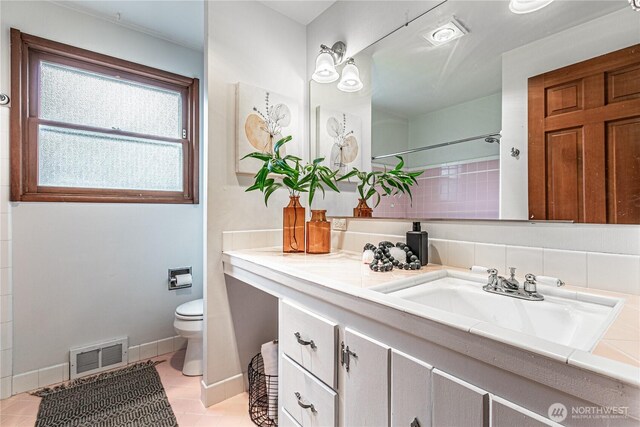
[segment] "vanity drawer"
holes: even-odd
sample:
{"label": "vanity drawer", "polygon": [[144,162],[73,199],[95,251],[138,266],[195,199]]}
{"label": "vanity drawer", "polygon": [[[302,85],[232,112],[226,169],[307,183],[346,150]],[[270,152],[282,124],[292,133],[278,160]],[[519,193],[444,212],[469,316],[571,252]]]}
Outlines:
{"label": "vanity drawer", "polygon": [[337,324],[323,318],[303,308],[283,300],[280,304],[279,337],[279,344],[282,352],[298,363],[331,387],[336,388],[336,377],[337,353],[336,349],[337,335]]}
{"label": "vanity drawer", "polygon": [[279,417],[278,423],[279,427],[301,427],[301,425],[285,410],[287,409],[282,408],[281,413]]}
{"label": "vanity drawer", "polygon": [[281,394],[279,398],[284,412],[290,414],[295,421],[304,427],[330,427],[336,425],[337,405],[337,393],[310,374],[304,369],[285,355],[282,355],[280,380],[281,384]]}

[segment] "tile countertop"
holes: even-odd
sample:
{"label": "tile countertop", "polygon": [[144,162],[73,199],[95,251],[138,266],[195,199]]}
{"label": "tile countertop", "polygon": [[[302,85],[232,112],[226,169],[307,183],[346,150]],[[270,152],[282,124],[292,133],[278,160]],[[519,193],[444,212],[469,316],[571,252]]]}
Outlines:
{"label": "tile countertop", "polygon": [[[229,251],[224,252],[223,260],[227,262],[235,258],[266,267],[272,270],[324,286],[378,302],[474,333],[477,322],[459,324],[459,317],[440,310],[433,310],[436,314],[403,307],[398,307],[384,298],[388,295],[369,289],[376,287],[391,287],[421,283],[421,277],[428,273],[447,270],[469,273],[466,269],[430,264],[418,271],[394,270],[390,272],[381,273],[371,271],[367,265],[362,263],[359,252],[338,251],[323,255],[291,254],[282,252],[280,247]],[[516,334],[506,334],[507,338],[498,340],[558,359],[564,358],[567,363],[640,385],[640,297],[636,296],[567,285],[563,288],[569,291],[624,299],[624,306],[593,350],[589,353],[539,339],[537,345],[523,345]],[[541,351],[540,344],[547,348]]]}

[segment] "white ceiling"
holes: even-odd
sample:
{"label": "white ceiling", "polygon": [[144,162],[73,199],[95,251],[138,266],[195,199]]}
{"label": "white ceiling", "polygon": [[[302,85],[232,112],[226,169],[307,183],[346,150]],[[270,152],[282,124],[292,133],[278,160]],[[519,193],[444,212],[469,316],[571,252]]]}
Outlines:
{"label": "white ceiling", "polygon": [[[53,0],[49,0],[55,3],[78,11],[102,18],[122,26],[146,33],[196,50],[203,50],[204,42],[204,0]],[[268,7],[304,25],[308,24],[333,4],[336,0],[304,0],[276,1],[266,0],[260,2]]]}
{"label": "white ceiling", "polygon": [[337,0],[302,0],[284,1],[266,0],[260,2],[272,9],[306,26],[333,4]]}
{"label": "white ceiling", "polygon": [[[374,106],[405,117],[412,117],[496,93],[501,91],[502,69],[501,55],[505,52],[619,9],[627,8],[630,13],[635,13],[625,1],[556,1],[540,11],[525,15],[516,15],[510,12],[506,1],[459,1],[447,2],[400,30],[366,49],[355,57],[366,55],[373,57],[373,82],[372,94]],[[454,16],[469,31],[468,35],[438,47],[433,47],[420,36],[424,33],[436,28]]]}
{"label": "white ceiling", "polygon": [[60,0],[52,2],[57,4],[108,20],[122,26],[146,33],[196,50],[203,50],[204,42],[204,0],[113,0],[109,1],[97,0]]}

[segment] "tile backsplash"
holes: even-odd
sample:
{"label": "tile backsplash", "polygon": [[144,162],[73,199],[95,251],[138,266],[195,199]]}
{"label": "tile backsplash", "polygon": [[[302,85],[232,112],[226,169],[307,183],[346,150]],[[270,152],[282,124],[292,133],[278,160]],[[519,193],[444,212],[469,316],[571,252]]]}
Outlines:
{"label": "tile backsplash", "polygon": [[[468,268],[474,265],[497,268],[502,275],[508,274],[508,267],[517,267],[517,276],[521,278],[527,273],[557,277],[571,285],[609,291],[640,295],[640,255],[615,254],[589,251],[580,251],[538,247],[476,242],[449,239],[429,238],[429,262],[453,267]],[[278,229],[223,232],[223,247],[224,251],[281,246],[282,231]],[[332,231],[332,250],[361,251],[366,243],[377,243],[383,240],[395,242],[405,240],[405,235],[371,233],[348,231]]]}
{"label": "tile backsplash", "polygon": [[[557,277],[571,285],[636,295],[640,295],[640,252],[637,241],[639,226],[622,227],[610,226],[604,231],[601,226],[585,224],[556,224],[468,222],[423,222],[423,229],[429,230],[429,262],[467,269],[473,265],[497,268],[501,274],[507,274],[508,267],[516,267],[518,277],[523,277],[527,273]],[[361,251],[366,243],[377,243],[382,240],[396,242],[405,240],[405,235],[399,232],[408,229],[410,221],[371,221],[348,219],[348,231],[333,231],[331,238],[332,250]],[[223,232],[223,251],[282,246],[282,230],[278,229]],[[468,240],[456,238],[458,234],[467,236]]]}
{"label": "tile backsplash", "polygon": [[427,169],[417,179],[419,185],[412,187],[413,201],[405,195],[390,197],[383,197],[379,204],[374,210],[374,216],[382,218],[445,218],[468,219],[480,218],[487,219],[497,219],[499,207],[499,160],[495,159],[440,166]]}
{"label": "tile backsplash", "polygon": [[[492,268],[497,268],[502,275],[508,274],[508,267],[515,267],[517,276],[521,278],[527,273],[556,277],[571,285],[630,294],[640,295],[640,256],[580,251],[562,250],[534,247],[529,247],[429,238],[429,262],[453,267],[466,268],[476,265]],[[371,234],[352,232],[334,232],[333,240],[334,248],[355,251],[360,251],[365,243],[370,242],[374,244],[382,240],[389,240],[393,242],[406,240],[403,235]]]}

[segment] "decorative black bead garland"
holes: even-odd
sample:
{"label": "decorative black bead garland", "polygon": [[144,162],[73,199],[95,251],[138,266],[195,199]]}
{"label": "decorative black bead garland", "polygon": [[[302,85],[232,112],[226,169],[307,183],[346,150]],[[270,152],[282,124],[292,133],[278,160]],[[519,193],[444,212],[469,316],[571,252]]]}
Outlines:
{"label": "decorative black bead garland", "polygon": [[[388,241],[383,241],[378,244],[378,247],[368,242],[364,247],[364,251],[369,250],[373,251],[374,255],[374,259],[370,264],[370,269],[377,272],[385,272],[392,271],[394,266],[400,269],[409,270],[418,270],[422,268],[422,266],[420,262],[409,246],[401,242],[397,242],[395,245]],[[390,248],[394,247],[394,246],[404,250],[407,258],[403,261],[396,259],[390,254]]]}

